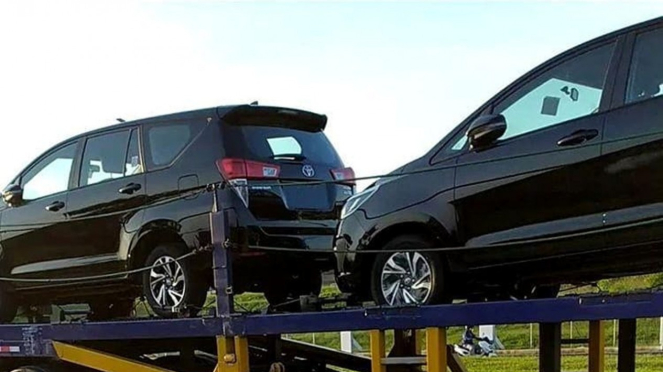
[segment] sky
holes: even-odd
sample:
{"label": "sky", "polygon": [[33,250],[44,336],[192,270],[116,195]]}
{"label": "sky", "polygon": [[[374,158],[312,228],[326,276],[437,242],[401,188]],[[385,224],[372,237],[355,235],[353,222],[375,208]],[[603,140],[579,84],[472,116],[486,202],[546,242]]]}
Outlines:
{"label": "sky", "polygon": [[319,2],[123,1],[63,1],[1,0],[0,9],[0,184],[7,184],[28,163],[56,143],[82,132],[116,123],[116,118],[131,120],[192,109],[257,101],[261,104],[294,107],[329,115],[327,134],[347,166],[352,166],[359,177],[385,173],[424,154],[467,116],[506,85],[544,61],[569,48],[610,31],[663,15],[663,2],[560,2]]}

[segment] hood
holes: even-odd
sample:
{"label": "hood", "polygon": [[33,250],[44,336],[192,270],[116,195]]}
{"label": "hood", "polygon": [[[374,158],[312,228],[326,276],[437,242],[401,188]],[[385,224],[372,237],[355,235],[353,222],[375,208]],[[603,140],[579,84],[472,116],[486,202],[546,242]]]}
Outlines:
{"label": "hood", "polygon": [[368,188],[378,185],[381,185],[395,180],[401,178],[400,174],[401,175],[405,173],[402,177],[407,176],[407,173],[421,169],[423,169],[423,164],[421,160],[423,158],[418,158],[395,169],[383,177],[377,179],[374,183],[367,187]]}

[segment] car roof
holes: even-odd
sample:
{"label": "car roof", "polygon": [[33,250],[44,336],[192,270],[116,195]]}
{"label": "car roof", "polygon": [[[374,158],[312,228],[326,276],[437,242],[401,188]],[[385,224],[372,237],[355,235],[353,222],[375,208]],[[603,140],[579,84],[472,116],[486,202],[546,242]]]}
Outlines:
{"label": "car roof", "polygon": [[[171,122],[169,121],[191,119],[203,117],[217,117],[217,107],[210,108],[207,108],[187,111],[167,114],[133,120],[110,125],[99,128],[76,135],[62,142],[68,142],[75,139],[106,132],[125,128],[129,128],[148,123]],[[234,105],[232,106],[220,106],[218,109],[229,110],[238,105]]]}
{"label": "car roof", "polygon": [[82,133],[68,138],[52,146],[30,162],[18,175],[21,175],[47,154],[61,147],[86,137],[126,128],[131,128],[140,125],[164,122],[165,123],[169,122],[200,118],[220,119],[237,109],[245,109],[254,107],[258,109],[260,108],[265,109],[265,108],[280,109],[305,113],[323,118],[326,124],[326,116],[296,109],[281,107],[260,106],[253,104],[249,105],[245,104],[238,104],[236,105],[225,105],[168,114],[145,118],[110,125]]}
{"label": "car roof", "polygon": [[133,127],[139,125],[149,124],[163,122],[168,122],[199,118],[221,119],[228,114],[234,111],[244,110],[254,108],[257,110],[262,109],[266,109],[285,110],[308,114],[322,118],[325,116],[303,110],[283,107],[278,107],[241,104],[236,105],[226,105],[174,113],[139,119],[115,124],[99,128],[73,136],[53,147],[53,148],[76,139],[120,129]]}

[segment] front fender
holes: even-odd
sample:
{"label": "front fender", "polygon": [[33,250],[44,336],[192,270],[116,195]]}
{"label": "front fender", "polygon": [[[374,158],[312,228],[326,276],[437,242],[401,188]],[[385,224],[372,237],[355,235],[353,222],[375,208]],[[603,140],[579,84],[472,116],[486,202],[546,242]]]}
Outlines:
{"label": "front fender", "polygon": [[397,235],[413,233],[419,233],[431,238],[438,244],[451,245],[457,244],[457,242],[455,210],[451,204],[439,205],[434,201],[430,201],[421,205],[414,206],[394,212],[372,220],[368,219],[366,234],[360,243],[362,249],[381,249],[378,247]]}

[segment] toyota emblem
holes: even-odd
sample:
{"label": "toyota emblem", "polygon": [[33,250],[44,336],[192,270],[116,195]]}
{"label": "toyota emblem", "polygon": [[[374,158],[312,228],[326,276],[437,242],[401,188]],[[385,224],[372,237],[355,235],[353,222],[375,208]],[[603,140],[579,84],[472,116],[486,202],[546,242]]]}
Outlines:
{"label": "toyota emblem", "polygon": [[302,167],[302,172],[304,176],[311,178],[315,176],[315,172],[314,168],[310,165],[307,164]]}

